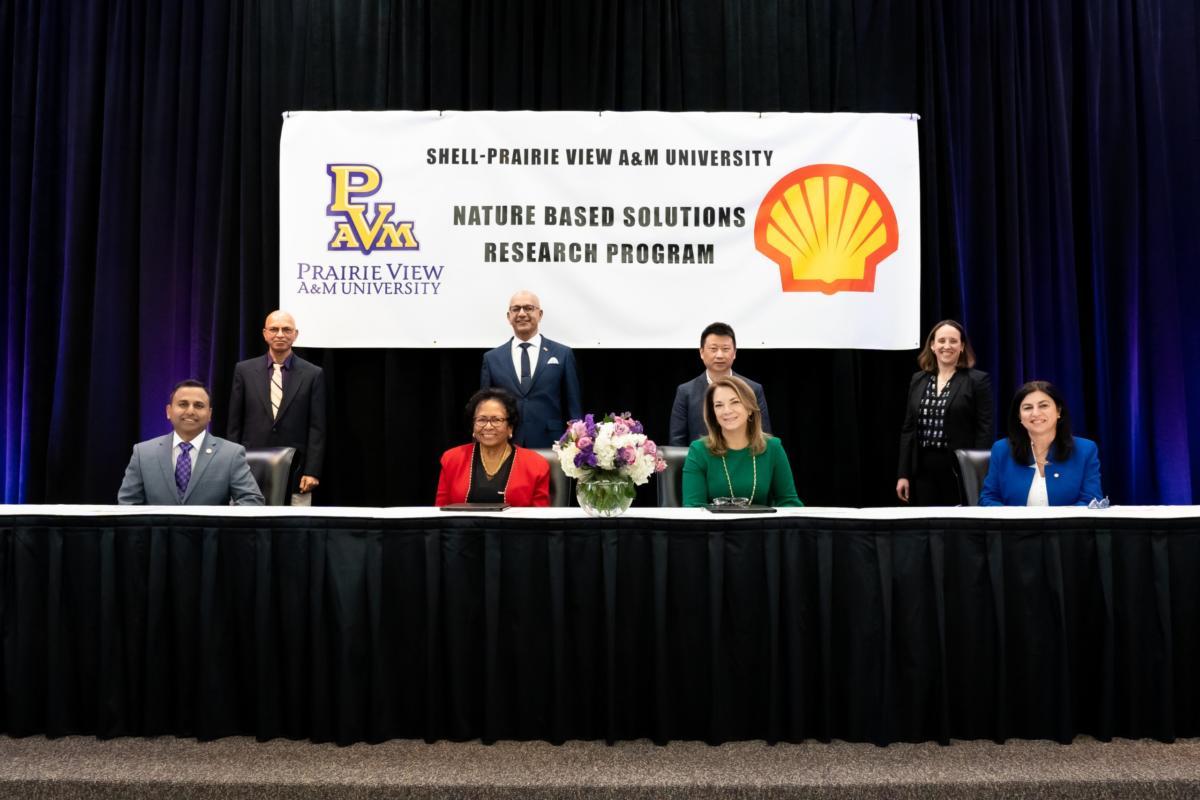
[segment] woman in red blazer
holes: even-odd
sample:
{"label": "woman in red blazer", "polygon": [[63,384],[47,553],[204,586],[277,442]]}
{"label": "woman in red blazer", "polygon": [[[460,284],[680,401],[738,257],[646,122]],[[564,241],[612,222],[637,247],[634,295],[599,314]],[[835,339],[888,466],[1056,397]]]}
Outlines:
{"label": "woman in red blazer", "polygon": [[516,399],[504,389],[486,388],[475,393],[467,404],[467,412],[472,429],[472,442],[449,449],[441,456],[441,470],[435,505],[440,506],[468,502],[505,503],[511,506],[549,506],[549,465],[539,453],[510,444],[512,435],[519,422],[519,413]]}

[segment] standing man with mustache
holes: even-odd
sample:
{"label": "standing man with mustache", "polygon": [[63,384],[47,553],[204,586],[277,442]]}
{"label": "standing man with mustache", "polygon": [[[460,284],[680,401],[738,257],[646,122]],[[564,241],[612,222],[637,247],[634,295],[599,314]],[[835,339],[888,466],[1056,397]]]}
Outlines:
{"label": "standing man with mustache", "polygon": [[733,376],[740,378],[752,389],[761,413],[762,430],[767,433],[772,430],[766,400],[761,384],[733,372],[732,368],[736,355],[736,338],[733,328],[724,322],[713,322],[702,331],[699,354],[706,370],[696,378],[678,385],[671,414],[669,444],[673,446],[689,446],[691,442],[707,435],[703,414],[703,401],[709,384],[718,379]]}
{"label": "standing man with mustache", "polygon": [[236,365],[230,399],[228,431],[229,438],[247,447],[294,447],[296,451],[290,477],[291,505],[312,505],[312,490],[319,485],[325,448],[326,408],[323,370],[295,354],[292,349],[299,332],[293,317],[285,311],[275,310],[266,319],[262,333],[268,348],[267,354],[240,362]]}
{"label": "standing man with mustache", "polygon": [[573,352],[571,348],[543,337],[538,331],[543,314],[538,297],[526,289],[513,295],[508,304],[507,319],[515,334],[511,340],[483,354],[480,388],[498,387],[507,390],[517,398],[520,415],[520,426],[513,432],[512,444],[528,448],[546,448],[563,435],[566,420],[582,418],[580,389]]}

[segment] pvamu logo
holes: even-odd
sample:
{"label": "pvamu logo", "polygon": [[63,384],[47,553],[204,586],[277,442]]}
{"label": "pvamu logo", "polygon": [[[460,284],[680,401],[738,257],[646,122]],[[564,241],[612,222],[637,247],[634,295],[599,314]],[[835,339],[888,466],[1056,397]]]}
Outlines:
{"label": "pvamu logo", "polygon": [[333,236],[327,247],[331,251],[356,250],[368,255],[374,250],[419,250],[419,243],[413,233],[413,221],[391,221],[396,204],[388,202],[367,203],[365,199],[375,194],[382,186],[382,175],[376,167],[366,164],[329,164],[326,169],[332,180],[331,202],[327,207],[327,215],[340,219],[335,223]]}

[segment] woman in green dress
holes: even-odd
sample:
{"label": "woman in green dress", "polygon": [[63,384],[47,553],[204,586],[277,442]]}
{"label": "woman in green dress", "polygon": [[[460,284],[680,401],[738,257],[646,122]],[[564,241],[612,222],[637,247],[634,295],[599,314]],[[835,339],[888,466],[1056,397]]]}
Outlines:
{"label": "woman in green dress", "polygon": [[704,418],[708,431],[708,436],[692,442],[683,469],[683,506],[688,507],[704,506],[724,497],[747,498],[752,505],[803,506],[797,495],[788,459],[779,439],[762,432],[760,411],[754,393],[746,383],[737,377],[731,376],[712,381],[707,390],[704,403]]}

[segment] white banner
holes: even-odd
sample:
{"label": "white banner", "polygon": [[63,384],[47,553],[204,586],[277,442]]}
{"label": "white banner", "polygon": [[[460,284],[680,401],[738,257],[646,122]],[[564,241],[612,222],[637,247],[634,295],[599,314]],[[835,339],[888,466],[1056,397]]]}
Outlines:
{"label": "white banner", "polygon": [[284,121],[281,145],[280,305],[295,315],[304,345],[319,347],[494,347],[511,335],[504,313],[515,291],[528,288],[541,298],[543,333],[573,347],[696,348],[701,329],[717,319],[734,325],[742,347],[910,349],[919,345],[920,222],[917,126],[910,114],[836,114],[501,112],[338,112],[291,112]]}

